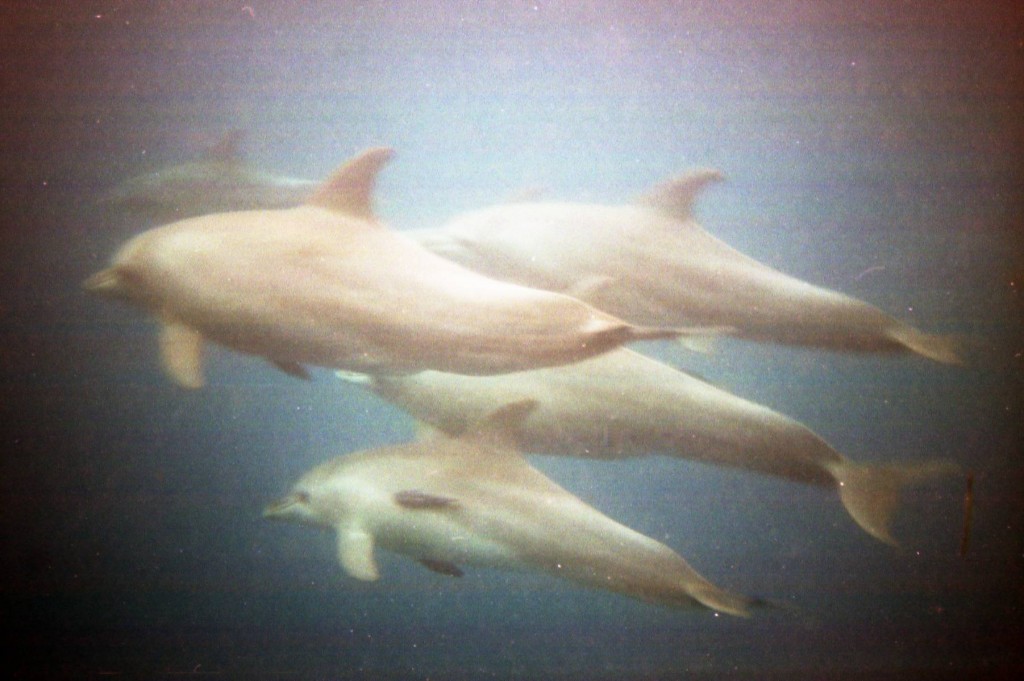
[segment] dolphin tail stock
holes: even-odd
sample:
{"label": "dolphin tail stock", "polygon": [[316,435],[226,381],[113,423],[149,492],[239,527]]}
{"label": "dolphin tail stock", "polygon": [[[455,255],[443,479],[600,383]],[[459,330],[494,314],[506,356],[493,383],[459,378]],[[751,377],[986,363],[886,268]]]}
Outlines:
{"label": "dolphin tail stock", "polygon": [[909,325],[901,325],[889,333],[889,337],[911,352],[940,363],[951,365],[963,365],[964,361],[959,354],[960,341],[952,337],[925,333]]}
{"label": "dolphin tail stock", "polygon": [[952,462],[939,460],[900,464],[859,464],[847,461],[837,465],[832,471],[837,483],[841,501],[849,514],[868,534],[889,545],[898,546],[896,539],[892,536],[890,526],[892,517],[899,504],[899,497],[903,488],[929,480],[957,473],[960,468]]}

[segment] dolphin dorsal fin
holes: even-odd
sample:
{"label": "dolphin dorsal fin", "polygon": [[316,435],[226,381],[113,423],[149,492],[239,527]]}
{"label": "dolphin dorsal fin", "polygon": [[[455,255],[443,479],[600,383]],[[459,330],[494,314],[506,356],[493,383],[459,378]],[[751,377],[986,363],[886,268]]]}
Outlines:
{"label": "dolphin dorsal fin", "polygon": [[232,130],[227,133],[215,144],[206,149],[203,155],[203,160],[230,164],[236,164],[242,161],[241,147],[245,134],[242,130]]}
{"label": "dolphin dorsal fin", "polygon": [[374,556],[374,537],[362,527],[339,527],[337,535],[337,549],[339,561],[346,572],[351,576],[364,581],[376,581],[379,577],[379,573]]}
{"label": "dolphin dorsal fin", "polygon": [[317,189],[307,201],[307,205],[311,205],[373,221],[372,198],[377,176],[384,164],[394,156],[393,149],[385,147],[375,147],[364,151],[348,161],[340,167]]}
{"label": "dolphin dorsal fin", "polygon": [[692,210],[694,201],[701,191],[711,184],[725,180],[723,175],[719,170],[703,168],[689,171],[660,183],[638,199],[637,203],[650,207],[682,220],[686,220],[692,218]]}
{"label": "dolphin dorsal fin", "polygon": [[517,449],[517,432],[525,420],[538,406],[539,402],[534,399],[524,399],[504,405],[468,429],[460,439],[466,439],[495,446]]}

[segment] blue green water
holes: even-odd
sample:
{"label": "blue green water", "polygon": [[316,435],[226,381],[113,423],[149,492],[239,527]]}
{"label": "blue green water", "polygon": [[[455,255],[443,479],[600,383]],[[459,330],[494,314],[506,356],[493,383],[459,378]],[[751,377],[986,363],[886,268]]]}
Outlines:
{"label": "blue green water", "polygon": [[[0,7],[2,246],[0,262],[1,596],[17,678],[214,673],[249,678],[965,678],[1011,678],[1024,667],[1022,399],[1022,181],[1019,160],[1024,132],[1024,20],[1020,9],[941,3],[439,2],[107,2],[6,4]],[[535,463],[565,487],[614,518],[669,545],[718,585],[786,605],[748,620],[669,610],[531,575],[472,569],[458,581],[382,554],[380,583],[362,584],[342,574],[331,534],[263,521],[259,512],[307,469],[333,455],[411,438],[414,425],[401,412],[319,370],[313,383],[298,381],[253,358],[215,349],[208,355],[209,386],[198,393],[178,390],[159,372],[154,325],[139,312],[86,296],[79,286],[125,238],[153,225],[95,204],[96,197],[126,176],[187,161],[230,129],[245,130],[248,159],[280,174],[319,178],[363,147],[387,143],[399,152],[378,185],[377,212],[396,229],[422,228],[537,186],[551,198],[617,203],[690,166],[714,166],[730,178],[701,199],[697,213],[707,229],[745,252],[792,275],[860,297],[925,330],[964,337],[969,366],[945,367],[914,358],[847,356],[724,340],[706,357],[653,346],[644,349],[802,421],[856,461],[951,458],[976,475],[970,551],[959,557],[965,480],[939,482],[908,494],[896,527],[905,547],[895,551],[860,532],[829,492],[661,457],[612,463],[535,458]]]}

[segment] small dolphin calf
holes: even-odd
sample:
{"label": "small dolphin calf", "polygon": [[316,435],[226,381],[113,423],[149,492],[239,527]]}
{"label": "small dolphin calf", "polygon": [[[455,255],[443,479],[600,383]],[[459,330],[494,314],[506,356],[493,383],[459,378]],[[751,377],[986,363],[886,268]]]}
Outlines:
{"label": "small dolphin calf", "polygon": [[359,579],[375,580],[379,577],[373,549],[377,546],[414,558],[432,570],[451,575],[461,575],[460,565],[535,570],[654,603],[678,607],[700,606],[735,615],[746,615],[753,601],[722,590],[701,576],[671,549],[616,522],[592,508],[534,469],[515,449],[509,434],[534,405],[529,400],[506,406],[456,439],[440,436],[427,441],[355,453],[333,459],[303,475],[290,495],[265,509],[264,516],[331,528],[337,530],[338,556],[346,572]]}
{"label": "small dolphin calf", "polygon": [[317,181],[270,174],[256,169],[243,160],[239,151],[240,135],[237,131],[228,135],[205,153],[200,160],[158,170],[129,178],[113,188],[100,199],[102,203],[136,212],[143,212],[162,222],[212,213],[247,210],[286,208],[300,205],[320,186]]}
{"label": "small dolphin calf", "polygon": [[437,253],[490,276],[548,290],[569,292],[601,309],[633,323],[660,325],[696,324],[731,327],[734,335],[747,339],[859,352],[908,351],[948,365],[961,362],[950,339],[926,334],[853,297],[819,287],[781,273],[741,253],[706,232],[692,217],[692,204],[702,188],[723,178],[717,170],[698,170],[660,184],[633,205],[612,206],[564,203],[525,203],[501,205],[461,215],[440,228],[410,232],[422,245]]}
{"label": "small dolphin calf", "polygon": [[766,474],[797,482],[836,488],[847,511],[864,530],[884,543],[897,544],[888,527],[903,486],[957,471],[956,465],[938,460],[903,464],[860,464],[847,459],[811,430],[791,418],[720,389],[639,353],[621,348],[607,354],[567,366],[488,377],[470,377],[430,371],[410,376],[339,376],[363,384],[421,420],[453,436],[503,404],[525,399],[535,400],[539,406],[520,423],[515,434],[522,449],[535,453],[604,459],[615,459],[657,453]]}
{"label": "small dolphin calf", "polygon": [[234,212],[197,217],[147,231],[123,245],[110,267],[88,279],[84,286],[95,293],[141,305],[162,320],[161,350],[165,368],[174,380],[187,388],[203,385],[201,350],[205,338],[236,350],[265,357],[288,373],[304,376],[306,364],[373,373],[400,373],[431,369],[472,374],[497,373],[570,362],[598,354],[628,341],[678,336],[682,331],[636,327],[567,296],[494,280],[439,257],[375,220],[370,205],[376,174],[393,152],[381,147],[364,152],[339,169],[303,206],[287,210]]}

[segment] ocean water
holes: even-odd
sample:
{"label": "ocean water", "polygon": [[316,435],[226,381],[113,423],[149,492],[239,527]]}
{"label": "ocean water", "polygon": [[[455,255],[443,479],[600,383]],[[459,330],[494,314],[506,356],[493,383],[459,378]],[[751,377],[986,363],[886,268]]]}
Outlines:
{"label": "ocean water", "polygon": [[[1012,3],[766,2],[153,2],[3,3],[0,7],[0,235],[1,590],[12,678],[160,677],[205,674],[243,678],[522,679],[1015,678],[1024,671],[1024,465],[1021,458],[1024,253],[1021,154],[1024,138],[1024,13]],[[960,556],[966,484],[963,475],[910,491],[897,519],[898,550],[874,541],[853,524],[831,492],[659,456],[613,463],[534,457],[535,464],[568,489],[617,520],[668,544],[717,585],[784,605],[746,620],[662,608],[535,575],[471,569],[458,581],[382,553],[380,582],[361,584],[341,572],[330,533],[264,521],[260,511],[308,468],[337,454],[411,439],[415,426],[404,413],[322,370],[301,382],[256,359],[214,348],[208,356],[209,386],[193,393],[173,387],[158,368],[154,325],[140,312],[87,296],[79,286],[126,238],[154,224],[95,201],[124,177],[191,160],[231,129],[244,131],[246,157],[261,170],[318,179],[365,146],[388,144],[399,152],[381,176],[376,203],[379,215],[397,230],[434,226],[459,213],[537,188],[551,198],[620,204],[673,173],[695,166],[719,167],[730,180],[709,190],[697,207],[702,225],[735,247],[789,274],[860,297],[925,330],[962,337],[968,365],[950,368],[911,357],[855,356],[725,340],[706,356],[654,344],[643,350],[802,421],[855,461],[954,460],[975,477],[970,549]]]}

